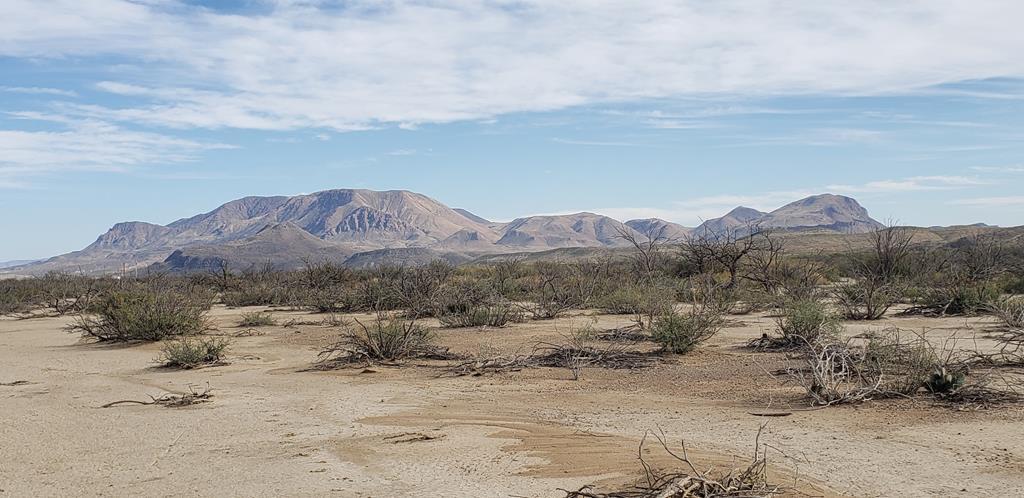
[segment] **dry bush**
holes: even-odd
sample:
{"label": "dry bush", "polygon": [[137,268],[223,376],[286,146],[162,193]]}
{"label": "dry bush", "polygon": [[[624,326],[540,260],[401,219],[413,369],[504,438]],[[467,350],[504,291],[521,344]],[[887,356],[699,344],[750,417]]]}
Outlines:
{"label": "dry bush", "polygon": [[901,300],[907,289],[906,284],[901,281],[883,281],[872,278],[864,278],[839,284],[834,289],[833,296],[843,312],[845,318],[852,320],[880,320],[890,308]]}
{"label": "dry bush", "polygon": [[487,304],[473,305],[457,311],[444,314],[438,317],[440,322],[443,326],[452,328],[471,327],[503,327],[511,323],[517,323],[525,320],[525,316],[522,310],[509,303],[497,303],[495,304]]}
{"label": "dry bush", "polygon": [[789,380],[804,388],[811,399],[813,405],[824,406],[861,402],[876,398],[913,396],[922,391],[938,394],[953,393],[964,385],[968,370],[966,362],[955,356],[955,341],[949,340],[937,345],[928,340],[923,333],[918,334],[892,329],[880,335],[869,337],[866,342],[857,343],[853,340],[840,340],[836,338],[823,338],[816,342],[807,342],[803,351],[804,368],[788,369]]}
{"label": "dry bush", "polygon": [[838,286],[835,290],[834,297],[844,311],[846,318],[854,320],[878,320],[895,304],[901,301],[907,289],[907,276],[912,255],[911,246],[913,239],[913,231],[904,227],[887,227],[870,233],[871,248],[868,252],[852,251],[847,256],[851,280]]}
{"label": "dry bush", "polygon": [[195,338],[184,337],[164,343],[158,361],[167,367],[190,369],[202,366],[222,364],[230,344],[227,339],[214,337],[208,338]]}
{"label": "dry bush", "polygon": [[182,394],[175,394],[169,393],[159,396],[154,396],[150,395],[150,401],[124,400],[116,401],[102,405],[100,408],[108,408],[127,404],[140,405],[154,405],[172,408],[177,408],[210,402],[213,396],[212,389],[207,385],[204,389],[190,384],[188,387],[189,391]]}
{"label": "dry bush", "polygon": [[432,344],[432,335],[429,330],[413,319],[407,319],[379,312],[377,317],[367,324],[355,319],[355,324],[345,324],[339,341],[320,352],[320,362],[349,363],[361,361],[370,362],[396,362],[416,358],[447,358],[446,350],[440,349]]}
{"label": "dry bush", "polygon": [[399,268],[391,274],[392,278],[393,295],[398,302],[400,308],[408,311],[410,315],[417,317],[435,316],[438,311],[439,305],[445,294],[451,292],[449,284],[455,275],[455,268],[449,263],[441,261],[435,261],[425,266],[412,268]]}
{"label": "dry bush", "polygon": [[157,282],[148,284],[137,284],[113,291],[101,297],[91,306],[90,310],[70,326],[70,330],[104,341],[155,341],[170,337],[197,334],[210,328],[207,313],[211,305],[211,296],[200,291],[180,289]]}
{"label": "dry bush", "polygon": [[[51,271],[40,277],[20,279],[0,279],[0,315],[9,315],[27,318],[42,316],[62,315],[80,312],[86,310],[97,296],[113,287],[114,283],[113,279],[94,278],[61,271]],[[34,310],[42,312],[33,314]]]}
{"label": "dry bush", "polygon": [[651,432],[647,433],[641,441],[638,454],[645,476],[634,485],[626,489],[605,493],[595,491],[591,485],[572,491],[565,491],[567,498],[722,498],[730,497],[767,498],[784,495],[784,491],[780,486],[770,483],[768,476],[767,447],[761,445],[760,438],[765,426],[761,426],[756,438],[753,458],[745,468],[722,471],[713,469],[701,470],[689,457],[685,442],[681,443],[679,453],[670,449],[664,435],[654,434],[661,448],[679,464],[679,469],[665,470],[656,469],[644,460],[644,447]]}
{"label": "dry bush", "polygon": [[534,265],[535,274],[532,278],[525,298],[526,302],[521,304],[522,309],[534,320],[552,320],[569,310],[579,307],[579,302],[574,296],[574,292],[565,264],[542,262]]}
{"label": "dry bush", "polygon": [[348,291],[353,286],[356,279],[353,274],[352,270],[328,261],[317,261],[307,260],[304,264],[304,268],[297,274],[294,295],[290,297],[292,304],[321,313],[328,313],[348,311],[352,310],[351,295]]}
{"label": "dry bush", "polygon": [[268,312],[249,312],[241,315],[238,325],[238,327],[251,327],[272,326],[278,324],[272,313]]}
{"label": "dry bush", "polygon": [[[1014,297],[1008,297],[992,301],[986,307],[988,311],[998,318],[1008,329],[1019,330],[1024,329],[1024,297],[1018,296]],[[1020,332],[1024,335],[1024,330]]]}

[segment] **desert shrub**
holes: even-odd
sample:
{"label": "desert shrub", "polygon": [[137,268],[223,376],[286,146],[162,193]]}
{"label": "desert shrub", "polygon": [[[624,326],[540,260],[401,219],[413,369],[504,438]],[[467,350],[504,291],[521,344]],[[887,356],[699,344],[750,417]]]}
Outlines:
{"label": "desert shrub", "polygon": [[276,320],[270,312],[251,312],[242,314],[238,326],[241,327],[250,327],[271,326],[277,324]]}
{"label": "desert shrub", "polygon": [[881,318],[892,306],[901,301],[908,285],[907,281],[913,265],[912,251],[913,231],[903,227],[887,227],[875,231],[868,235],[871,249],[867,251],[854,251],[848,254],[844,266],[847,270],[848,281],[838,285],[835,289],[834,296],[843,311],[846,318],[854,320],[876,320]]}
{"label": "desert shrub", "polygon": [[30,311],[42,305],[42,297],[37,287],[26,279],[22,280],[10,279],[4,279],[0,281],[0,315],[7,315],[23,313]]}
{"label": "desert shrub", "polygon": [[698,308],[697,307],[685,312],[678,312],[674,311],[657,316],[653,321],[650,327],[651,336],[654,341],[660,344],[663,350],[673,353],[680,354],[687,353],[703,342],[715,335],[722,327],[724,323],[720,310],[704,307]]}
{"label": "desert shrub", "polygon": [[551,265],[540,275],[529,289],[525,297],[526,303],[522,305],[525,312],[529,314],[532,319],[539,320],[548,320],[556,318],[563,313],[578,306],[571,292],[563,275],[558,273],[555,266]]}
{"label": "desert shrub", "polygon": [[82,316],[71,326],[71,330],[105,341],[156,341],[169,337],[196,334],[210,328],[207,316],[212,297],[206,293],[152,285],[137,284],[124,289],[111,291],[97,300],[87,313]]}
{"label": "desert shrub", "polygon": [[781,310],[780,316],[776,320],[777,325],[783,341],[788,344],[797,345],[804,342],[815,342],[822,336],[834,336],[839,334],[842,329],[840,317],[830,311],[824,303],[814,300],[798,300],[786,304]]}
{"label": "desert shrub", "polygon": [[659,286],[636,284],[626,284],[618,286],[606,294],[599,297],[596,301],[597,307],[604,312],[609,314],[624,315],[643,314],[655,307],[662,312],[668,311],[675,302],[675,289],[663,285]]}
{"label": "desert shrub", "polygon": [[888,310],[902,299],[906,288],[902,282],[897,280],[889,281],[884,281],[873,278],[866,278],[859,280],[842,283],[835,286],[833,296],[843,312],[844,317],[851,320],[877,320],[883,317]]}
{"label": "desert shrub", "polygon": [[982,284],[974,285],[951,285],[924,289],[915,301],[915,309],[932,312],[940,316],[973,314],[984,309],[988,303],[998,299],[1000,295],[999,290],[993,286]]}
{"label": "desert shrub", "polygon": [[439,320],[443,326],[452,328],[469,327],[503,327],[510,323],[521,322],[525,320],[524,311],[508,303],[498,303],[496,304],[484,304],[471,306],[458,311],[440,315]]}
{"label": "desert shrub", "polygon": [[507,302],[484,280],[461,279],[445,285],[439,292],[431,308],[425,311],[423,315],[439,317],[468,314],[471,310]]}
{"label": "desert shrub", "polygon": [[373,321],[366,323],[356,320],[354,324],[346,324],[339,341],[321,352],[321,361],[330,361],[349,362],[362,360],[369,361],[399,361],[416,357],[429,356],[439,351],[432,344],[432,335],[427,328],[413,320],[380,313]]}
{"label": "desert shrub", "polygon": [[449,290],[448,285],[456,273],[452,264],[442,261],[435,261],[425,266],[412,268],[400,268],[391,274],[392,296],[399,301],[399,307],[408,311],[411,315],[421,317],[434,316],[443,295]]}
{"label": "desert shrub", "polygon": [[1024,328],[1024,297],[1020,296],[1003,298],[992,301],[985,307],[994,315],[1006,326],[1012,329],[1020,329]]}
{"label": "desert shrub", "polygon": [[164,366],[189,369],[204,365],[209,365],[221,363],[230,345],[228,339],[218,338],[198,338],[182,337],[165,343],[158,359]]}
{"label": "desert shrub", "polygon": [[805,343],[804,357],[805,368],[790,370],[790,377],[805,389],[814,404],[824,406],[864,401],[875,398],[913,395],[924,389],[937,394],[953,392],[964,384],[968,370],[964,362],[954,356],[955,348],[946,343],[935,345],[922,334],[912,334],[892,328],[859,344],[850,340],[822,337],[817,341]]}
{"label": "desert shrub", "polygon": [[1005,278],[1002,283],[1002,292],[1009,294],[1024,294],[1024,275],[1010,275]]}
{"label": "desert shrub", "polygon": [[296,290],[291,297],[291,304],[320,313],[331,313],[352,310],[350,295],[346,292],[354,283],[356,279],[351,270],[328,261],[316,262],[306,260],[304,268],[297,274]]}

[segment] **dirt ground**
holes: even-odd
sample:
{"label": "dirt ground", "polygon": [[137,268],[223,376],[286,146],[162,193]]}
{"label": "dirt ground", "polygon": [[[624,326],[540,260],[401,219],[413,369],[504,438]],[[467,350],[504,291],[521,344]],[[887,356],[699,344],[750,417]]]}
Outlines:
{"label": "dirt ground", "polygon": [[[684,439],[692,457],[703,466],[739,467],[750,460],[759,426],[768,423],[760,440],[770,446],[771,478],[798,493],[815,496],[1024,496],[1024,408],[1013,407],[960,411],[925,400],[889,400],[810,411],[799,390],[767,374],[786,363],[782,354],[751,352],[744,343],[775,327],[770,316],[734,316],[730,326],[697,351],[641,370],[584,369],[581,380],[573,380],[569,370],[545,368],[496,375],[445,377],[439,362],[323,371],[314,368],[318,352],[335,338],[338,330],[318,324],[325,316],[274,309],[280,325],[250,330],[234,327],[243,311],[217,307],[211,312],[220,329],[211,333],[233,336],[228,365],[184,371],[160,368],[155,362],[160,344],[106,345],[83,340],[63,329],[70,318],[0,319],[0,496],[395,496],[556,497],[587,484],[610,486],[639,478],[638,443],[646,431],[663,431],[675,444]],[[554,321],[523,323],[500,329],[438,329],[436,342],[460,354],[527,354],[537,341],[564,342],[564,335],[588,324],[599,330],[628,324],[628,318],[580,313]],[[849,325],[850,334],[895,326],[987,345],[987,319],[929,319],[917,317]],[[186,392],[189,385],[212,388],[212,402],[181,408],[135,405],[99,408],[108,402]],[[657,446],[648,444],[645,458],[663,465],[668,459]],[[778,419],[752,415],[765,410],[792,414]]]}

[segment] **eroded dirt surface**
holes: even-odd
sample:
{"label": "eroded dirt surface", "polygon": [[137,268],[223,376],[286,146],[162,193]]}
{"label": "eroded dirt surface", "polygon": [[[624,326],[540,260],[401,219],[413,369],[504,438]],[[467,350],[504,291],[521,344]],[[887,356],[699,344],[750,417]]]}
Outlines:
{"label": "eroded dirt surface", "polygon": [[[696,352],[637,371],[588,368],[577,382],[567,369],[540,368],[495,375],[444,377],[443,361],[325,371],[312,370],[319,351],[334,340],[338,331],[320,324],[325,316],[275,309],[280,325],[251,331],[233,327],[243,310],[214,309],[220,335],[233,336],[229,365],[185,371],[157,367],[158,344],[121,346],[90,343],[62,330],[68,318],[0,321],[0,496],[73,496],[177,495],[228,496],[563,496],[557,489],[626,483],[640,476],[636,449],[646,431],[663,431],[674,446],[685,439],[690,456],[705,466],[742,467],[750,460],[758,427],[767,422],[760,441],[770,446],[771,477],[799,492],[822,496],[1024,496],[1024,438],[1019,437],[1024,411],[1015,407],[963,412],[921,400],[882,401],[812,411],[798,391],[768,374],[786,364],[785,354],[751,352],[744,343],[774,328],[772,318],[760,315],[736,316],[729,327]],[[629,318],[578,313],[560,320],[519,324],[503,329],[438,330],[436,342],[462,355],[528,354],[538,341],[561,343],[570,332],[588,326],[599,330],[627,325]],[[879,323],[849,325],[852,334],[893,326],[922,331],[935,338],[956,336],[986,348],[990,323],[983,319],[891,318]],[[98,408],[112,401],[186,392],[190,385],[213,389],[212,402],[183,408],[137,405]],[[658,445],[648,440],[644,459],[661,466],[671,462]],[[765,418],[751,414],[787,412],[787,417]]]}

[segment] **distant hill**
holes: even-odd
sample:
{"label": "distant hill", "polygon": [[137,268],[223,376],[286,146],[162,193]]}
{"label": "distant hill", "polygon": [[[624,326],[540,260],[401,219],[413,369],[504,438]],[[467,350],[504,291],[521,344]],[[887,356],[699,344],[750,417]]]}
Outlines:
{"label": "distant hill", "polygon": [[645,236],[672,241],[678,241],[684,239],[692,233],[694,229],[660,219],[656,218],[651,218],[647,219],[639,219],[626,221],[625,225]]}
{"label": "distant hill", "polygon": [[769,213],[765,213],[746,207],[738,207],[723,217],[707,221],[696,229],[696,233],[721,233],[727,230],[744,229],[749,226],[756,226],[762,229],[773,229],[779,231],[826,231],[838,233],[864,233],[874,231],[884,225],[870,217],[866,209],[853,198],[831,194],[822,194],[805,198],[788,204]]}
{"label": "distant hill", "polygon": [[4,268],[0,274],[32,275],[60,269],[102,274],[153,266],[159,269],[188,271],[219,266],[225,260],[234,269],[270,261],[279,267],[293,267],[308,259],[327,259],[357,266],[389,262],[410,264],[430,258],[464,261],[504,254],[528,254],[573,249],[580,253],[629,247],[622,233],[640,236],[649,233],[679,241],[693,233],[716,232],[755,224],[782,232],[815,232],[828,239],[829,234],[863,233],[880,226],[855,199],[829,194],[808,197],[767,213],[741,206],[694,229],[659,219],[620,221],[593,213],[523,217],[506,223],[492,222],[464,209],[453,209],[425,195],[402,190],[378,191],[355,189],[338,189],[297,196],[243,197],[226,203],[210,211],[162,225],[138,221],[118,223],[84,249],[45,260]]}

